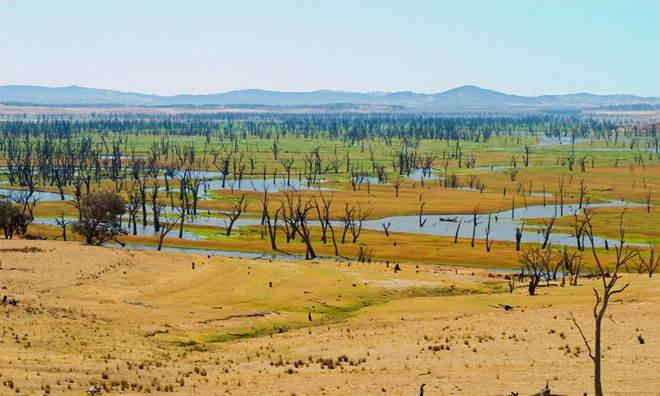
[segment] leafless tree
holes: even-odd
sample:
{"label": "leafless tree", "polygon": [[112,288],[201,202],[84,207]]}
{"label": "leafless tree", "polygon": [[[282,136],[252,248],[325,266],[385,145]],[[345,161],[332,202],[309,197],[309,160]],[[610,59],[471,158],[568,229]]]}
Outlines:
{"label": "leafless tree", "polygon": [[178,216],[165,216],[160,218],[159,221],[160,226],[157,232],[157,250],[160,251],[162,247],[165,236],[172,231],[176,226],[185,214],[179,211]]}
{"label": "leafless tree", "polygon": [[224,213],[225,216],[227,216],[229,223],[225,222],[226,236],[230,236],[233,227],[235,223],[242,214],[245,213],[251,201],[247,198],[245,194],[242,194],[239,199],[230,203],[230,210]]}
{"label": "leafless tree", "polygon": [[31,221],[34,219],[33,211],[37,203],[41,198],[34,195],[34,190],[16,190],[12,192],[10,197],[12,201],[20,206],[22,215]]}
{"label": "leafless tree", "polygon": [[[55,218],[55,220],[58,226],[62,229],[62,233],[60,236],[62,237],[63,241],[67,241],[67,226],[71,224],[71,221],[65,219],[64,214],[62,211],[60,218]],[[59,236],[58,235],[55,239],[59,238]]]}
{"label": "leafless tree", "polygon": [[593,225],[590,216],[585,232],[591,244],[591,249],[596,265],[596,272],[602,282],[602,291],[600,292],[594,287],[596,301],[593,308],[593,314],[595,322],[594,331],[593,349],[575,318],[571,312],[571,318],[578,329],[589,352],[589,355],[594,364],[594,394],[597,396],[603,396],[601,377],[601,337],[602,321],[605,317],[606,312],[610,298],[615,294],[623,292],[629,285],[628,283],[621,287],[617,287],[617,283],[621,276],[619,273],[620,269],[637,256],[638,252],[625,245],[625,232],[623,226],[623,219],[626,208],[625,207],[620,216],[619,227],[619,244],[615,246],[615,261],[612,269],[606,268],[599,255],[595,247]]}
{"label": "leafless tree", "polygon": [[549,278],[549,267],[550,263],[554,258],[554,252],[550,249],[546,249],[534,247],[522,251],[519,255],[519,261],[522,266],[522,271],[529,279],[528,292],[530,296],[535,295],[536,289],[543,278]]}
{"label": "leafless tree", "polygon": [[352,243],[356,243],[359,236],[364,226],[366,219],[370,216],[372,212],[372,208],[363,211],[361,206],[359,203],[358,206],[357,211],[353,211],[353,216],[352,220],[349,225],[349,227],[352,237]]}
{"label": "leafless tree", "polygon": [[588,223],[591,219],[592,214],[586,209],[583,213],[583,217],[579,217],[577,211],[574,215],[574,220],[569,224],[572,226],[573,230],[571,234],[576,238],[577,247],[579,251],[584,251],[585,246],[584,245],[585,231]]}
{"label": "leafless tree", "polygon": [[395,193],[397,199],[399,196],[399,190],[402,183],[402,181],[400,177],[396,177],[398,178],[393,182],[394,189],[395,187]]}
{"label": "leafless tree", "polygon": [[386,183],[387,181],[387,176],[385,170],[385,165],[382,165],[374,164],[373,167],[374,172],[376,175],[379,184],[380,183]]}
{"label": "leafless tree", "polygon": [[321,201],[322,205],[319,205],[318,200],[314,197],[314,206],[316,210],[320,224],[321,228],[321,242],[326,245],[327,242],[327,231],[330,224],[330,209],[332,202],[333,198],[333,194],[331,192],[330,198],[326,199],[323,195],[322,191],[319,188],[319,194]]}
{"label": "leafless tree", "polygon": [[361,242],[358,246],[358,262],[362,262],[363,263],[367,262],[371,262],[373,252],[373,248],[369,247],[365,244]]}
{"label": "leafless tree", "polygon": [[165,206],[165,205],[159,198],[159,191],[160,185],[158,179],[154,179],[152,185],[151,198],[151,202],[153,217],[154,232],[159,232],[160,228],[160,215]]}
{"label": "leafless tree", "polygon": [[526,143],[524,147],[524,151],[523,162],[525,167],[528,167],[529,162],[529,158],[531,151],[531,147],[527,144]]}
{"label": "leafless tree", "polygon": [[488,216],[488,220],[487,225],[485,231],[485,240],[486,248],[487,252],[490,252],[493,242],[492,240],[489,240],[489,236],[491,231],[491,215],[489,212]]}
{"label": "leafless tree", "polygon": [[516,250],[516,251],[520,251],[520,246],[523,233],[524,229],[524,221],[521,225],[521,227],[516,227],[515,230]]}
{"label": "leafless tree", "polygon": [[478,208],[476,205],[473,210],[473,219],[472,221],[473,225],[473,229],[471,243],[471,247],[474,248],[475,244],[476,229],[478,224],[479,224],[479,221],[478,221],[480,217],[477,216],[478,212]]}
{"label": "leafless tree", "polygon": [[268,207],[269,203],[269,199],[267,189],[265,191],[264,198],[262,201],[263,208],[264,224],[266,226],[271,244],[271,248],[276,251],[277,249],[276,241],[277,227],[278,218],[281,210],[282,210],[282,205],[277,209],[272,216]]}
{"label": "leafless tree", "polygon": [[129,217],[128,221],[130,227],[132,224],[132,234],[137,236],[137,220],[141,202],[139,189],[132,188],[127,190],[128,200],[126,207]]}
{"label": "leafless tree", "polygon": [[423,219],[423,209],[425,205],[425,202],[422,202],[420,207],[419,216],[419,227],[422,228],[425,224],[427,220],[428,219]]}
{"label": "leafless tree", "polygon": [[456,245],[458,237],[460,229],[462,223],[462,219],[460,219],[458,223],[455,235],[454,242]]}
{"label": "leafless tree", "polygon": [[381,224],[386,234],[386,237],[390,238],[389,237],[389,229],[391,225],[391,222],[386,223],[388,224],[382,223]]}
{"label": "leafless tree", "polygon": [[[563,216],[564,198],[564,175],[562,174],[558,184],[559,194],[560,212],[560,216]],[[556,204],[556,199],[555,201],[555,206]]]}
{"label": "leafless tree", "polygon": [[579,209],[582,209],[583,205],[583,202],[588,189],[586,185],[584,184],[584,180],[583,178],[580,182],[579,189]]}
{"label": "leafless tree", "polygon": [[554,216],[550,219],[542,219],[543,226],[539,227],[544,239],[543,242],[541,249],[545,249],[547,248],[549,243],[549,239],[553,229],[555,221],[556,221],[556,216]]}
{"label": "leafless tree", "polygon": [[309,260],[314,259],[316,255],[311,243],[311,228],[309,225],[307,217],[313,208],[313,197],[303,202],[302,196],[299,194],[295,205],[294,212],[295,221],[298,225],[296,230],[306,247],[305,259]]}
{"label": "leafless tree", "polygon": [[569,171],[573,171],[573,167],[575,160],[575,155],[572,153],[565,158]]}
{"label": "leafless tree", "polygon": [[355,207],[349,206],[349,202],[344,202],[344,214],[339,218],[342,222],[343,226],[343,230],[342,234],[341,243],[344,244],[346,236],[354,217]]}
{"label": "leafless tree", "polygon": [[285,185],[289,186],[292,184],[290,183],[291,177],[291,170],[294,163],[294,158],[289,158],[291,159],[284,159],[280,161],[286,172],[287,176],[287,184]]}
{"label": "leafless tree", "polygon": [[[226,185],[226,179],[229,174],[230,166],[232,161],[233,153],[223,147],[218,151],[213,151],[212,153],[214,158],[213,161],[213,165],[221,172],[222,176],[222,182],[221,187],[224,189]],[[277,159],[277,155],[275,155],[275,159]],[[219,162],[217,161],[219,157]]]}
{"label": "leafless tree", "polygon": [[660,256],[655,256],[655,247],[656,247],[655,243],[651,243],[649,249],[649,254],[648,259],[640,254],[639,256],[639,260],[648,274],[651,279],[654,273],[660,265]]}
{"label": "leafless tree", "polygon": [[559,251],[559,258],[558,260],[562,267],[564,273],[564,277],[568,277],[570,286],[578,286],[578,278],[582,269],[583,265],[583,259],[581,254],[579,250],[569,250],[565,245],[564,248]]}
{"label": "leafless tree", "polygon": [[273,154],[275,160],[278,160],[279,147],[278,142],[278,137],[277,135],[273,141],[273,144],[271,148],[271,150]]}

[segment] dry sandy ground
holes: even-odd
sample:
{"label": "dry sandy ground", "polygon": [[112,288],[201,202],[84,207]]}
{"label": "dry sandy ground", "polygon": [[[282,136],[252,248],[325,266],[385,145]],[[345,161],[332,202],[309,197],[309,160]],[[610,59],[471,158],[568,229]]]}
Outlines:
{"label": "dry sandy ground", "polygon": [[[592,281],[582,280],[583,286],[542,288],[538,297],[526,297],[523,285],[513,293],[401,298],[365,307],[343,322],[334,323],[320,319],[307,320],[308,303],[341,305],[342,293],[371,292],[378,288],[390,291],[448,285],[488,290],[504,281],[467,270],[445,271],[432,267],[405,265],[397,275],[381,264],[368,266],[250,260],[89,247],[63,242],[0,240],[0,294],[18,299],[18,306],[0,305],[0,395],[23,394],[83,395],[92,383],[105,387],[104,394],[134,394],[321,395],[415,395],[420,384],[426,383],[426,395],[507,395],[513,390],[525,396],[539,391],[548,379],[553,393],[568,395],[592,393],[592,364],[576,328],[567,318],[573,312],[591,339]],[[609,308],[611,319],[604,322],[604,386],[606,394],[657,395],[660,384],[657,366],[660,362],[660,281],[627,274],[623,280],[632,284]],[[202,342],[215,331],[231,332],[272,322],[297,320],[307,326],[277,334],[224,342]],[[318,282],[300,291],[300,279]],[[516,306],[511,312],[495,307],[500,303]],[[273,289],[264,284],[264,279],[275,279]],[[38,251],[20,251],[27,246]],[[647,341],[640,345],[638,334]]]}

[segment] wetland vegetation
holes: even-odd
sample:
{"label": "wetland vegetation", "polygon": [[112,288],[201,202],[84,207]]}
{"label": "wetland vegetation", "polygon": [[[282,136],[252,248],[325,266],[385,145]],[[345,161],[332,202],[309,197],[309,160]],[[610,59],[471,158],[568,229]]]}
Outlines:
{"label": "wetland vegetation", "polygon": [[[657,347],[640,349],[636,336],[656,337],[658,331],[643,317],[658,310],[656,280],[660,177],[657,123],[625,113],[605,115],[515,114],[495,115],[356,112],[311,114],[239,112],[235,113],[155,115],[151,114],[7,116],[0,123],[0,221],[8,239],[0,263],[3,291],[18,298],[18,306],[1,305],[12,327],[2,330],[21,347],[0,343],[3,387],[12,392],[74,393],[97,383],[106,393],[188,393],[219,388],[239,394],[272,385],[273,391],[305,394],[306,385],[320,379],[317,394],[360,388],[368,393],[417,389],[418,379],[389,381],[393,372],[413,371],[446,393],[473,393],[484,387],[504,392],[546,379],[569,392],[585,389],[589,376],[584,363],[593,358],[588,315],[593,304],[590,286],[602,291],[596,302],[632,285],[609,310],[627,318],[616,324],[617,332],[606,332],[602,347],[619,362],[604,361],[604,384],[616,389],[636,390],[636,382],[611,370],[634,366],[623,349],[637,348],[637,364],[652,365]],[[458,389],[436,379],[440,372],[461,380]],[[336,372],[358,381],[357,388],[342,384]],[[597,350],[607,301],[597,320]],[[528,356],[532,344],[550,352],[541,356]],[[126,247],[85,247],[116,241]],[[473,377],[483,370],[496,380]],[[513,379],[511,367],[526,374]],[[538,381],[551,367],[555,375]],[[57,373],[63,363],[71,374]]]}

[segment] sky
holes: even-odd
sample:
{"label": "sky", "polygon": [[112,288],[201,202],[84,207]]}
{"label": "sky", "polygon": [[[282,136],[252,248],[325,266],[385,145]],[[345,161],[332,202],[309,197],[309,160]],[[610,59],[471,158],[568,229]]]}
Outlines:
{"label": "sky", "polygon": [[221,0],[0,0],[0,85],[80,86],[164,95],[217,93],[250,88],[283,91],[310,91],[326,89],[363,92],[388,91],[440,92],[467,84],[507,93],[531,96],[585,92],[597,94],[628,94],[660,97],[660,0]]}

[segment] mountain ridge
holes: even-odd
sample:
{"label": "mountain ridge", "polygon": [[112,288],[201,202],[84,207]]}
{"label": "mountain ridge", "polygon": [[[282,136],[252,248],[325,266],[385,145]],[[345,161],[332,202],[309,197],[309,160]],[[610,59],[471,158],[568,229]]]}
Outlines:
{"label": "mountain ridge", "polygon": [[9,103],[21,103],[39,105],[107,105],[146,106],[191,105],[199,106],[218,105],[311,106],[340,104],[402,106],[409,110],[439,111],[540,110],[573,110],[642,104],[660,107],[660,97],[643,97],[621,94],[599,95],[583,92],[568,94],[552,95],[526,96],[504,93],[471,85],[465,85],[441,92],[428,94],[409,91],[387,92],[354,92],[327,90],[300,92],[273,91],[257,89],[234,90],[222,93],[200,94],[181,94],[169,96],[75,86],[51,87],[24,85],[0,85],[0,102]]}

